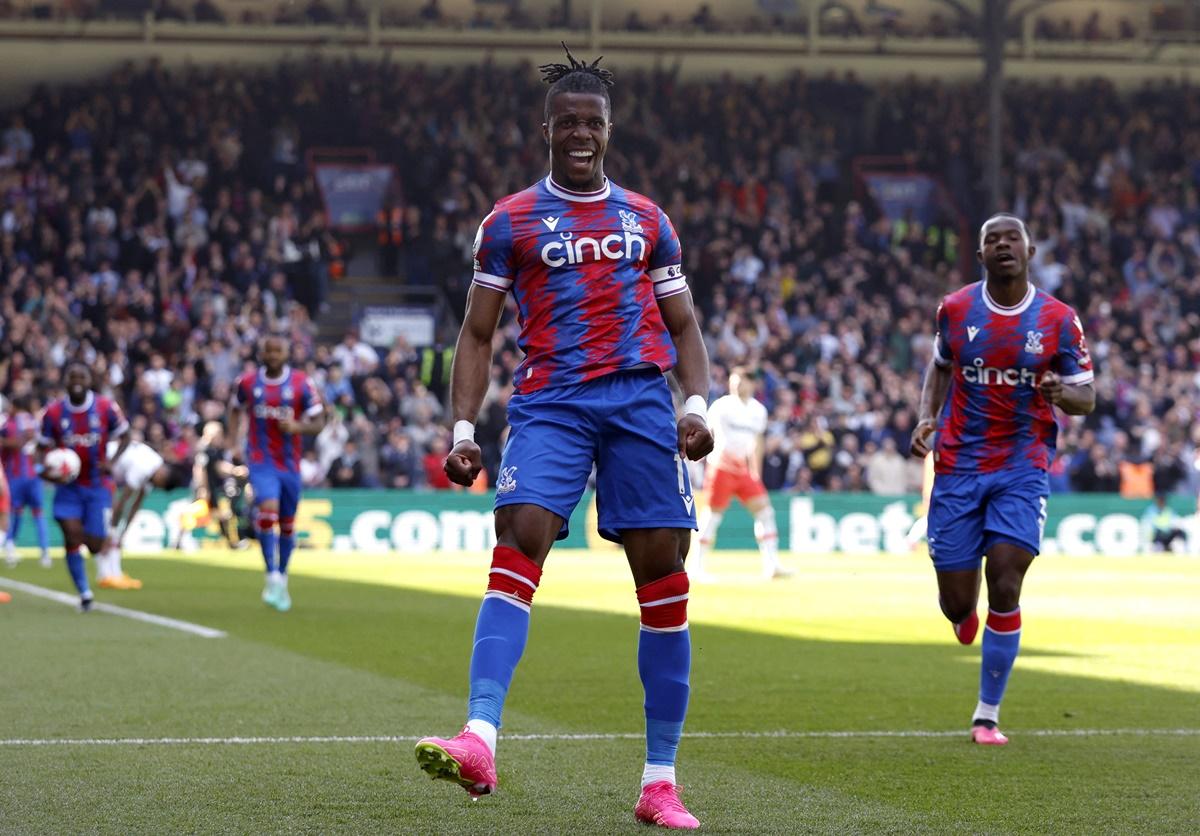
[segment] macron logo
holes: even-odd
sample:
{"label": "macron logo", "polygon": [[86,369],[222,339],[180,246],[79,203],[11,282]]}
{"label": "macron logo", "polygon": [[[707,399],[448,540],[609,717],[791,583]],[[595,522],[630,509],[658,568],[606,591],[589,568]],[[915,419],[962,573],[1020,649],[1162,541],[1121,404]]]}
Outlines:
{"label": "macron logo", "polygon": [[973,326],[968,326],[967,330],[969,342],[973,342],[973,341],[979,332],[980,328]]}
{"label": "macron logo", "polygon": [[542,219],[542,221],[551,232],[554,232],[560,220],[558,217],[547,217]]}
{"label": "macron logo", "polygon": [[690,496],[684,496],[683,501],[689,515],[692,511],[694,502],[694,498]]}

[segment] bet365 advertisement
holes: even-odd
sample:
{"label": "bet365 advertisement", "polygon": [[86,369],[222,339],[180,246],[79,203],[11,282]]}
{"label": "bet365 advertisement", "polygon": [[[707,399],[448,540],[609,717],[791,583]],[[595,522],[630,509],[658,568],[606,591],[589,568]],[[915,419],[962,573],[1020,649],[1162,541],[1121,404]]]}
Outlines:
{"label": "bet365 advertisement", "polygon": [[[301,547],[383,553],[489,549],[495,542],[490,496],[455,492],[431,493],[373,490],[324,490],[305,493],[296,518]],[[864,494],[776,494],[772,496],[782,548],[798,553],[907,553],[919,497],[882,497]],[[1146,549],[1148,527],[1143,521],[1150,502],[1103,494],[1063,494],[1050,497],[1043,553],[1133,555]],[[151,494],[129,529],[123,546],[131,554],[181,547],[184,552],[225,547],[214,518],[199,513],[186,494]],[[569,535],[558,547],[602,549],[617,548],[597,535],[594,497],[586,494],[569,522]],[[737,504],[729,509],[719,530],[717,549],[755,549],[752,518]],[[1169,503],[1192,551],[1200,551],[1200,521],[1188,496],[1178,496]],[[21,528],[19,545],[34,545],[34,527],[28,519]],[[56,526],[52,525],[55,544],[59,541]]]}

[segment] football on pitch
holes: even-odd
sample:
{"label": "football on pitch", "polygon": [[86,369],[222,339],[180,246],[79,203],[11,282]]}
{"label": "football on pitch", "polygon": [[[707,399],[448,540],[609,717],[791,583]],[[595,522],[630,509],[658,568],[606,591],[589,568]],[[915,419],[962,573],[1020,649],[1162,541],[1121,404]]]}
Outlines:
{"label": "football on pitch", "polygon": [[79,475],[81,464],[80,458],[74,450],[63,448],[57,448],[48,452],[45,456],[43,462],[45,473],[58,480],[68,482],[74,481]]}

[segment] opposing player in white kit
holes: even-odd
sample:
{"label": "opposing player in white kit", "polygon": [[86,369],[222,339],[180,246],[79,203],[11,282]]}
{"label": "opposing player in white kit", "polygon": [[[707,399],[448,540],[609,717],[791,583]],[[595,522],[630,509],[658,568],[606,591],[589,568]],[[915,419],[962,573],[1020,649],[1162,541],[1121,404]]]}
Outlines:
{"label": "opposing player in white kit", "polygon": [[[136,590],[142,588],[142,582],[125,574],[121,566],[121,544],[129,523],[140,509],[146,496],[153,487],[169,488],[170,471],[161,455],[142,441],[131,441],[122,455],[113,462],[112,477],[118,489],[112,512],[110,547],[97,558],[97,585],[104,588]],[[115,455],[115,442],[110,442],[110,456]]]}
{"label": "opposing player in white kit", "polygon": [[737,496],[754,518],[754,531],[761,555],[763,576],[769,579],[791,576],[795,571],[780,564],[778,556],[778,536],[774,511],[761,477],[765,431],[768,420],[767,408],[755,398],[758,383],[756,371],[736,366],[729,373],[729,394],[717,399],[709,408],[708,420],[716,445],[707,460],[707,511],[703,514],[698,542],[689,564],[689,574],[698,580],[710,577],[704,568],[704,558],[715,542],[717,532],[733,496]]}

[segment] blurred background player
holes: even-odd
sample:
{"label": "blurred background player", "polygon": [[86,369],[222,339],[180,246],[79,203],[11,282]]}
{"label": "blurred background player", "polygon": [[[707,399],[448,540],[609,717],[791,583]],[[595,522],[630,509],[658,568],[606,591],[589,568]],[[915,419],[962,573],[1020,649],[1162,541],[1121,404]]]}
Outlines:
{"label": "blurred background player", "polygon": [[[11,508],[11,495],[8,480],[2,468],[0,468],[0,546],[7,546],[9,519]],[[17,566],[18,560],[15,551],[9,550],[5,561],[10,568]]]}
{"label": "blurred background player", "polygon": [[227,446],[223,425],[218,421],[210,421],[204,427],[193,463],[192,482],[196,501],[205,503],[206,511],[216,520],[222,536],[231,549],[243,549],[249,545],[242,533],[239,523],[242,502],[244,498],[248,469],[236,462],[234,452]]}
{"label": "blurred background player", "polygon": [[86,365],[76,362],[68,366],[65,377],[67,396],[51,403],[44,412],[38,443],[42,452],[58,447],[74,449],[82,463],[77,478],[69,482],[60,481],[48,474],[43,474],[57,485],[52,510],[63,534],[68,572],[80,595],[81,611],[90,611],[93,600],[81,552],[84,545],[97,557],[107,549],[112,501],[112,491],[107,454],[109,439],[118,439],[117,457],[121,455],[128,444],[129,426],[120,409],[111,399],[92,391],[92,373]]}
{"label": "blurred background player", "polygon": [[1071,415],[1087,415],[1096,406],[1091,361],[1078,316],[1072,308],[1033,286],[1028,279],[1029,262],[1036,252],[1023,222],[1014,216],[998,213],[981,226],[978,256],[987,278],[945,296],[938,308],[933,353],[921,394],[918,423],[912,437],[911,454],[921,457],[928,455],[934,434],[935,477],[929,507],[927,541],[937,576],[941,607],[961,644],[972,644],[980,623],[976,610],[980,586],[980,565],[985,554],[989,611],[983,638],[979,699],[972,718],[971,740],[979,744],[1004,745],[1008,739],[997,728],[1000,705],[1019,647],[1021,625],[1020,594],[1024,575],[1040,549],[1049,493],[1048,470],[1058,441],[1054,405]]}
{"label": "blurred background player", "polygon": [[696,549],[689,566],[689,576],[699,581],[712,579],[705,566],[705,557],[714,544],[724,515],[733,497],[737,497],[754,519],[754,531],[762,561],[762,573],[765,578],[784,578],[794,574],[794,570],[781,566],[778,556],[778,536],[774,511],[761,475],[768,414],[766,408],[755,396],[758,386],[758,372],[744,367],[734,367],[729,374],[729,393],[717,399],[708,409],[708,422],[714,437],[714,452],[709,456],[706,477],[707,510],[702,521]]}
{"label": "blurred background player", "polygon": [[29,395],[23,395],[12,399],[12,412],[4,417],[0,425],[0,456],[3,460],[3,470],[8,482],[11,505],[11,516],[7,528],[6,558],[9,566],[15,566],[18,561],[16,541],[20,531],[24,509],[28,507],[35,523],[41,564],[45,569],[51,566],[48,525],[44,515],[44,494],[41,480],[37,472],[36,460],[37,450],[37,421],[32,411],[33,401]]}
{"label": "blurred background player", "polygon": [[1149,553],[1157,549],[1169,553],[1177,540],[1187,546],[1187,535],[1183,527],[1183,520],[1167,505],[1167,496],[1159,491],[1154,497],[1152,504],[1146,508],[1141,517],[1142,543],[1143,552]]}
{"label": "blurred background player", "polygon": [[[545,97],[543,135],[549,147],[550,174],[528,189],[500,200],[481,224],[475,242],[475,271],[453,363],[451,400],[455,423],[454,446],[445,460],[445,472],[456,483],[469,488],[482,469],[481,447],[474,441],[474,425],[489,383],[495,333],[510,289],[516,301],[525,358],[516,374],[508,412],[510,435],[503,454],[496,491],[496,545],[473,644],[466,728],[452,739],[425,738],[416,745],[417,763],[433,777],[456,782],[475,797],[496,790],[495,748],[508,688],[528,637],[531,604],[551,545],[562,538],[595,464],[600,534],[623,545],[634,578],[641,614],[637,659],[645,696],[646,757],[635,818],[661,826],[693,829],[700,825],[679,800],[674,765],[688,705],[691,649],[686,615],[689,585],[684,563],[695,524],[693,500],[684,462],[710,453],[713,442],[705,421],[708,359],[683,271],[679,240],[664,211],[647,198],[610,183],[602,168],[611,130],[610,72],[574,59],[568,51],[568,64],[543,65],[543,76],[551,86]],[[664,373],[672,367],[688,401],[678,421]]]}
{"label": "blurred background player", "polygon": [[324,425],[324,406],[315,388],[304,372],[292,369],[287,363],[289,344],[285,337],[272,335],[261,341],[259,369],[241,376],[234,392],[233,420],[238,433],[244,434],[241,446],[245,449],[256,510],[256,527],[266,567],[267,579],[262,596],[264,603],[282,612],[290,610],[291,602],[287,581],[287,571],[295,543],[294,523],[301,492],[300,463],[302,452],[301,435],[316,435]]}
{"label": "blurred background player", "polygon": [[130,523],[140,509],[146,496],[153,488],[170,489],[174,482],[170,468],[160,454],[142,441],[131,440],[122,455],[117,456],[117,442],[109,442],[109,452],[116,492],[111,521],[110,544],[104,553],[97,557],[97,585],[102,588],[134,590],[142,589],[142,581],[130,577],[123,571],[121,561],[121,544]]}

